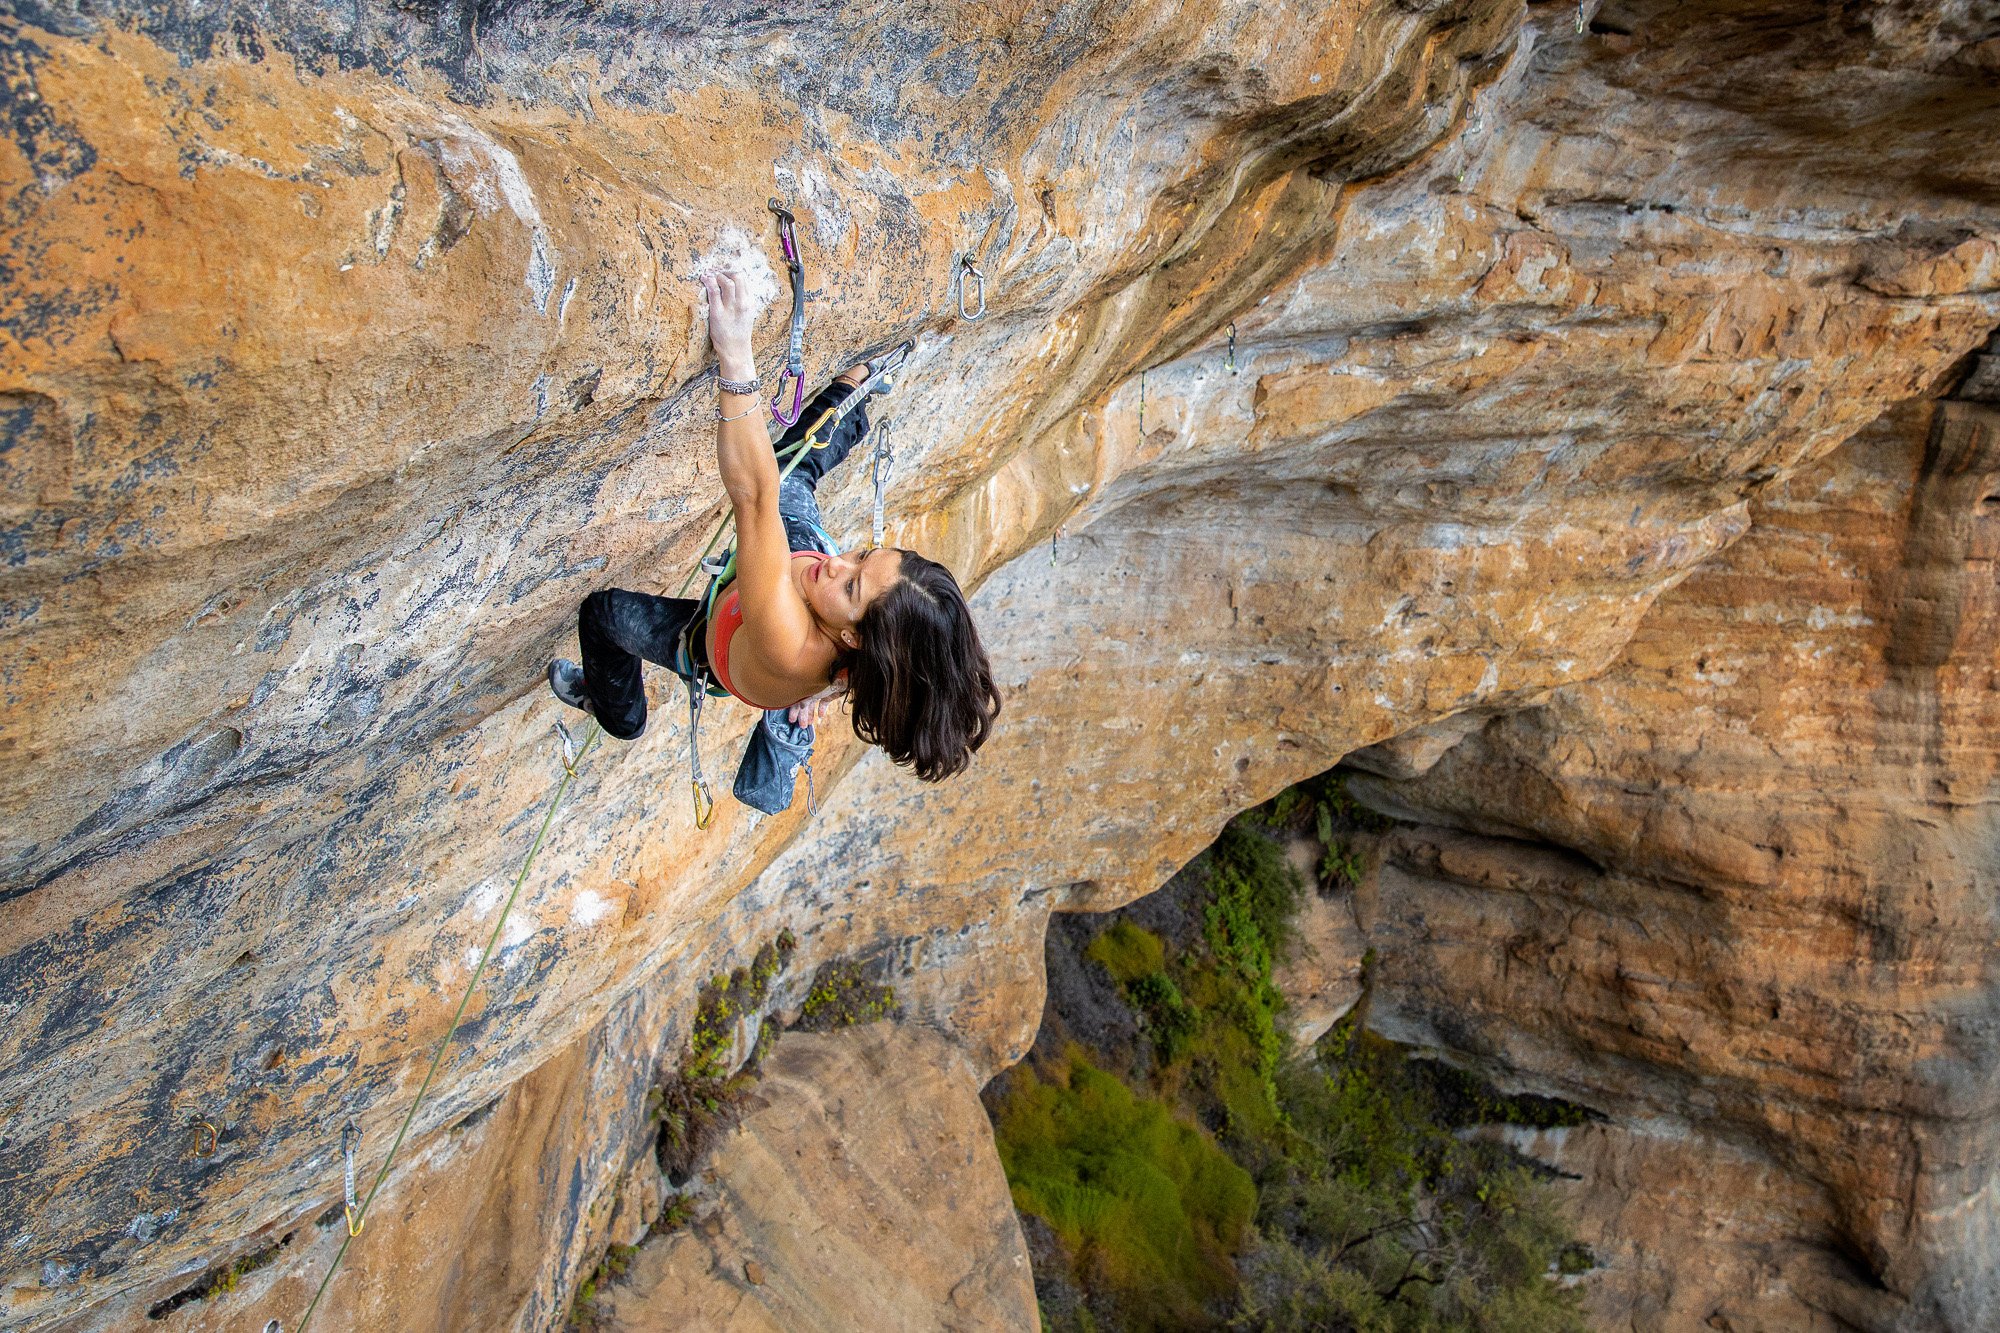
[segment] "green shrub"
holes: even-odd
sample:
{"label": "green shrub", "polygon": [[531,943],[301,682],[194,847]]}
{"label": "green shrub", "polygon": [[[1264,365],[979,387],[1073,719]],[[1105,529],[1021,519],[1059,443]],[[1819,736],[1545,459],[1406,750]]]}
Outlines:
{"label": "green shrub", "polygon": [[[1233,1307],[1239,1329],[1579,1333],[1579,1295],[1550,1277],[1591,1267],[1590,1252],[1572,1240],[1536,1170],[1503,1145],[1460,1133],[1474,1124],[1575,1125],[1592,1113],[1556,1099],[1502,1094],[1475,1076],[1403,1048],[1366,1029],[1367,994],[1377,972],[1373,949],[1363,954],[1363,999],[1307,1059],[1294,1057],[1277,1021],[1284,1005],[1271,972],[1290,944],[1303,885],[1267,828],[1312,824],[1325,850],[1319,870],[1328,880],[1358,881],[1362,858],[1346,836],[1387,823],[1352,803],[1337,776],[1317,780],[1232,824],[1177,884],[1201,920],[1201,938],[1170,956],[1160,938],[1121,918],[1096,935],[1084,953],[1114,977],[1152,1042],[1153,1065],[1136,1091],[1072,1046],[1057,1069],[1019,1067],[993,1115],[1016,1206],[1047,1221],[1064,1245],[1074,1278],[1095,1307],[1069,1320],[1106,1328],[1211,1326]],[[1256,1229],[1244,1232],[1217,1218],[1234,1219],[1244,1183],[1254,1187]],[[1231,1162],[1236,1175],[1191,1167],[1205,1152]]]}
{"label": "green shrub", "polygon": [[1155,1062],[1161,1065],[1172,1065],[1184,1055],[1191,1040],[1201,1027],[1201,1016],[1185,999],[1169,975],[1162,970],[1138,977],[1125,987],[1126,995],[1138,1010],[1144,1027],[1153,1044]]}
{"label": "green shrub", "polygon": [[1128,985],[1144,977],[1162,973],[1165,967],[1164,943],[1159,936],[1122,918],[1096,937],[1084,952],[1086,958],[1103,966],[1116,981]]}
{"label": "green shrub", "polygon": [[1063,1068],[1044,1081],[1029,1067],[1020,1068],[998,1116],[997,1139],[1017,1208],[1043,1218],[1053,1228],[1082,1275],[1088,1274],[1114,1289],[1123,1305],[1148,1322],[1198,1319],[1206,1303],[1228,1292],[1235,1284],[1231,1260],[1241,1244],[1256,1203],[1252,1179],[1198,1129],[1174,1117],[1166,1103],[1134,1092],[1117,1078],[1097,1068],[1079,1048],[1071,1048]]}

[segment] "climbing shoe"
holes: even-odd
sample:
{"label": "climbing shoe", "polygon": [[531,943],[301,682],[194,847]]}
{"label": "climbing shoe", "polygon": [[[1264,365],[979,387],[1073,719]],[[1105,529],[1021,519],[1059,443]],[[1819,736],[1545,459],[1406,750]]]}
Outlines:
{"label": "climbing shoe", "polygon": [[887,395],[894,390],[894,376],[909,358],[915,349],[915,341],[906,339],[888,348],[864,353],[857,363],[867,365],[869,375],[860,388],[864,396]]}
{"label": "climbing shoe", "polygon": [[591,713],[591,704],[585,688],[585,678],[582,668],[574,662],[566,659],[555,659],[550,662],[547,671],[548,682],[552,691],[560,701],[571,707]]}

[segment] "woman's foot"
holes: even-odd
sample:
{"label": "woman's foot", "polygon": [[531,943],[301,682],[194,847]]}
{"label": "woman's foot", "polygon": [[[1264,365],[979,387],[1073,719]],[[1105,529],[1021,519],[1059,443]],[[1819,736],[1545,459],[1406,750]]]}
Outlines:
{"label": "woman's foot", "polygon": [[915,346],[914,340],[906,340],[885,350],[873,353],[848,368],[836,377],[836,382],[855,387],[868,385],[870,396],[890,393],[894,387],[893,375],[909,357]]}
{"label": "woman's foot", "polygon": [[546,673],[551,690],[560,701],[571,707],[588,713],[592,711],[585,685],[585,676],[580,666],[568,659],[555,659],[550,662]]}

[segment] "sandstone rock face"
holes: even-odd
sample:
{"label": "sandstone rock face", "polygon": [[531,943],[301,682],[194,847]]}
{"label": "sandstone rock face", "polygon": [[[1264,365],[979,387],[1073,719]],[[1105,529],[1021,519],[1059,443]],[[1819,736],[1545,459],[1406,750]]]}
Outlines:
{"label": "sandstone rock face", "polygon": [[[1368,943],[1355,917],[1355,896],[1343,882],[1303,894],[1295,922],[1297,936],[1291,953],[1277,964],[1272,979],[1287,1001],[1283,1019],[1297,1048],[1307,1048],[1319,1040],[1360,998],[1363,988],[1363,956]],[[1307,887],[1318,885],[1318,843],[1298,838],[1287,849],[1287,855]]]}
{"label": "sandstone rock face", "polygon": [[979,1095],[980,1078],[961,1053],[932,1033],[882,1024],[828,1035],[793,1033],[782,1039],[753,1098],[754,1108],[712,1159],[696,1225],[642,1247],[627,1278],[601,1302],[609,1326],[633,1331],[689,1329],[798,1331],[893,1330],[1032,1330],[1039,1327],[1026,1249]]}
{"label": "sandstone rock face", "polygon": [[[2000,323],[1992,250],[2000,219],[1989,23],[1977,6],[1609,4],[1579,33],[1566,7],[1362,0],[1301,15],[1261,5],[956,8],[780,16],[755,8],[168,7],[26,6],[6,20],[0,495],[6,538],[0,854],[0,1328],[116,1327],[272,1235],[295,1240],[233,1293],[178,1308],[163,1331],[299,1309],[329,1262],[341,1126],[356,1123],[364,1178],[385,1153],[560,778],[541,663],[571,643],[576,600],[604,583],[672,592],[719,510],[688,265],[726,223],[764,229],[774,191],[801,215],[815,373],[888,336],[923,339],[897,397],[891,539],[945,558],[966,579],[1008,700],[1000,732],[965,779],[926,790],[852,742],[823,737],[819,813],[693,829],[673,690],[643,742],[587,755],[401,1165],[328,1296],[343,1328],[547,1327],[604,1244],[655,1064],[679,1042],[696,986],[790,924],[804,966],[847,954],[895,976],[909,1012],[987,1073],[1021,1053],[1036,1028],[1046,916],[1150,890],[1240,808],[1350,752],[1443,724],[1404,749],[1415,773],[1463,718],[1497,718],[1604,673],[1668,592],[1751,528],[1760,499],[1934,381]],[[1835,1192],[1841,1235],[1909,1308],[1966,1323],[1978,1208],[1954,1221],[1992,1118],[1961,1046],[1990,994],[1962,897],[1925,887],[1926,916],[1850,863],[1849,928],[1747,938],[1714,1001],[1756,1010],[1755,977],[1799,956],[1801,1037],[1731,1066],[1728,1098],[1658,1054],[1594,1076],[1660,1113],[1750,1136],[1761,1091],[1805,1118],[1756,1128],[1790,1170]],[[1804,1021],[1855,991],[1838,951],[1865,937],[1912,1006],[1911,1051],[1933,1052],[1906,1104]],[[1991,649],[1971,584],[1916,552],[1901,681]],[[1974,874],[1983,759],[1943,746],[1927,770],[1963,813],[1880,853],[1909,886]],[[1697,802],[1657,846],[1741,876],[1763,853]],[[501,1094],[475,1173],[445,1171],[451,1127]],[[953,275],[967,253],[990,275],[991,315],[959,323]],[[828,489],[835,531],[866,532],[866,479]],[[724,764],[750,719],[717,710],[703,749]],[[1862,1108],[1853,1168],[1835,1161],[1832,1108]],[[1826,788],[1810,759],[1784,768],[1795,790]],[[1521,1051],[1522,1078],[1573,1077]],[[1892,1161],[1897,1124],[1931,1136]],[[1892,1217],[1879,1184],[1916,1188]]]}
{"label": "sandstone rock face", "polygon": [[1999,1222],[1990,1185],[2000,1161],[2000,1027],[1994,1022],[1994,785],[2000,700],[1994,689],[2000,610],[1991,575],[2000,484],[2000,408],[1949,399],[1907,404],[1758,500],[1751,534],[1655,605],[1620,665],[1596,680],[1557,691],[1546,706],[1490,722],[1412,780],[1354,783],[1358,795],[1435,826],[1391,838],[1388,864],[1362,914],[1383,961],[1375,1021],[1556,1086],[1614,1114],[1667,1124],[1678,1143],[1636,1154],[1682,1187],[1629,1186],[1646,1198],[1693,1187],[1709,1159],[1738,1160],[1724,1235],[1691,1225],[1673,1242],[1703,1253],[1652,1262],[1677,1273],[1675,1298],[1609,1289],[1603,1296],[1752,1327],[1749,1275],[1787,1250],[1822,1272],[1790,1283],[1794,1298],[1859,1328],[1987,1327],[2000,1304]]}

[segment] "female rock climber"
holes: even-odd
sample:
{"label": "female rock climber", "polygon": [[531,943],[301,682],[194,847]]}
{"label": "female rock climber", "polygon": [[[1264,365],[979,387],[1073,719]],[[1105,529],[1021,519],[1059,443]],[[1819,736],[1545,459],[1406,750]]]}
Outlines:
{"label": "female rock climber", "polygon": [[[958,585],[948,569],[910,551],[882,547],[851,555],[838,553],[821,525],[814,487],[868,431],[865,403],[856,403],[781,483],[776,455],[873,380],[886,392],[876,361],[854,364],[818,395],[774,448],[767,431],[750,340],[755,311],[747,281],[725,272],[702,277],[719,374],[717,462],[736,522],[735,576],[709,600],[655,596],[613,588],[586,597],[578,618],[582,665],[559,659],[549,665],[549,685],[565,704],[592,712],[609,735],[630,740],[644,732],[647,710],[640,660],[668,666],[695,682],[707,673],[739,700],[765,711],[734,785],[738,799],[771,814],[790,806],[797,767],[809,758],[813,726],[829,702],[844,693],[850,702],[855,734],[932,783],[959,773],[987,738],[1001,703],[988,661]],[[706,605],[714,606],[705,626],[697,623]]]}

